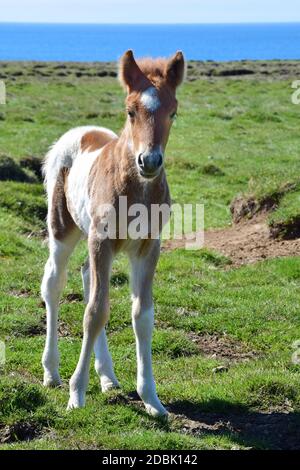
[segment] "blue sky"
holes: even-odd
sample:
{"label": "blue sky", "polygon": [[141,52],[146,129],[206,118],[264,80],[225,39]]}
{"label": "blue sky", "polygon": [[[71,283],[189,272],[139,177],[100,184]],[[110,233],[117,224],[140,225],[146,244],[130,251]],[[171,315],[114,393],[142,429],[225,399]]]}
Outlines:
{"label": "blue sky", "polygon": [[300,21],[300,0],[0,0],[0,21],[26,22],[115,23],[189,23],[276,22]]}

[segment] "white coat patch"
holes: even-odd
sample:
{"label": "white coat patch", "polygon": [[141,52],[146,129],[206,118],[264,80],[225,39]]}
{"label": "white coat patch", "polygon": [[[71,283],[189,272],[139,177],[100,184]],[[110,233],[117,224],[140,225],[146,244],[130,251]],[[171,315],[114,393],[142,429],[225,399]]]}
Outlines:
{"label": "white coat patch", "polygon": [[161,104],[158,95],[158,93],[155,87],[150,87],[144,91],[141,96],[141,101],[142,103],[146,108],[148,110],[151,112],[155,112],[160,106]]}

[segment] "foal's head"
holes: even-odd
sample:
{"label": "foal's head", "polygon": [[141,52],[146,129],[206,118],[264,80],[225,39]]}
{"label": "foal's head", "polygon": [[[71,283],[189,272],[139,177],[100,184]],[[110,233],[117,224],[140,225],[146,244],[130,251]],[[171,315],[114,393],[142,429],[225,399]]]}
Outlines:
{"label": "foal's head", "polygon": [[120,79],[127,91],[126,106],[128,117],[128,126],[130,130],[129,145],[134,155],[139,174],[145,178],[152,179],[160,173],[164,160],[164,153],[167,143],[171,126],[176,116],[177,110],[176,89],[181,83],[184,77],[184,58],[182,53],[178,52],[170,59],[146,59],[136,62],[132,53],[129,49],[122,57],[120,63]]}

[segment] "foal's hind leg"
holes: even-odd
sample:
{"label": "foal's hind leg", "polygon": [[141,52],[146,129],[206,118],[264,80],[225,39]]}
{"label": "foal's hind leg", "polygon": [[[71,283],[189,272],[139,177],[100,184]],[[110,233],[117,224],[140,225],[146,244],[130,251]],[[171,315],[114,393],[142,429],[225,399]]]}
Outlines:
{"label": "foal's hind leg", "polygon": [[[113,364],[111,356],[108,347],[106,335],[105,328],[103,328],[100,334],[97,338],[94,346],[95,360],[95,369],[100,379],[101,387],[103,393],[113,388],[118,388],[119,384],[115,376],[113,368]],[[85,303],[87,304],[89,300],[90,280],[90,276],[89,263],[88,259],[87,259],[81,271],[84,290],[84,295]]]}
{"label": "foal's hind leg", "polygon": [[56,386],[61,384],[59,373],[59,357],[58,348],[57,325],[58,309],[60,296],[66,282],[66,268],[69,257],[71,254],[80,238],[81,232],[75,227],[72,232],[62,241],[57,240],[50,233],[49,246],[49,257],[45,267],[44,275],[41,287],[41,293],[46,305],[47,319],[47,327],[46,342],[42,359],[42,363],[44,368],[44,386]]}

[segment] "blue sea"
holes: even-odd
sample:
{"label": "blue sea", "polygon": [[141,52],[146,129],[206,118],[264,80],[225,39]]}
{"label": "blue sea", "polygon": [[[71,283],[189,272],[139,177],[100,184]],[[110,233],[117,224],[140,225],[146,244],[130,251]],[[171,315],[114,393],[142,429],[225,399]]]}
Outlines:
{"label": "blue sea", "polygon": [[226,61],[231,60],[254,59],[300,59],[300,23],[272,24],[210,24],[180,25],[109,25],[65,24],[22,24],[0,23],[0,60],[73,61],[110,61],[118,59],[126,49],[133,49],[137,56],[163,56],[168,55],[179,49],[183,50],[188,59]]}

